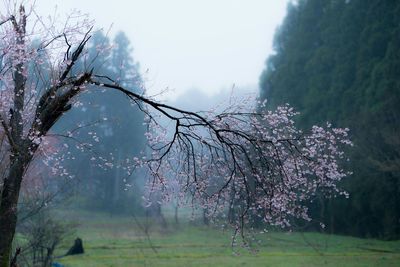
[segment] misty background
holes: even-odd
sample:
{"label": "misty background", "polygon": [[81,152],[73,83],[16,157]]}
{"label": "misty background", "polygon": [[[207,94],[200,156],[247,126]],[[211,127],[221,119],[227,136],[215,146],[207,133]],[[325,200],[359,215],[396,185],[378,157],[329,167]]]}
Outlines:
{"label": "misty background", "polygon": [[[400,22],[400,1],[360,0],[273,0],[217,0],[189,1],[185,0],[147,1],[38,0],[34,3],[38,9],[38,16],[52,14],[64,21],[69,11],[78,10],[95,21],[93,35],[87,47],[87,61],[96,59],[93,67],[138,94],[145,94],[170,105],[192,111],[204,111],[219,105],[228,105],[230,97],[254,96],[259,100],[268,102],[264,107],[254,100],[254,106],[267,112],[287,103],[300,113],[296,120],[296,126],[305,131],[314,125],[326,125],[327,121],[335,127],[349,128],[354,147],[345,151],[350,161],[339,162],[353,174],[337,184],[350,194],[327,197],[323,188],[305,202],[312,219],[308,221],[293,219],[291,233],[283,233],[283,229],[268,225],[255,215],[250,226],[256,233],[267,233],[260,239],[251,237],[237,250],[223,218],[216,218],[217,226],[213,228],[205,209],[198,207],[194,210],[173,201],[164,203],[162,194],[155,194],[146,200],[148,177],[142,169],[133,170],[132,161],[150,152],[146,142],[147,122],[139,105],[127,105],[127,98],[114,93],[84,94],[79,97],[80,102],[58,122],[51,134],[75,133],[78,140],[67,140],[54,144],[65,166],[53,166],[49,163],[50,168],[60,168],[62,175],[54,179],[41,163],[33,164],[32,181],[39,176],[43,181],[37,186],[33,186],[21,203],[20,233],[35,241],[39,231],[61,233],[57,244],[60,248],[54,255],[62,255],[77,235],[87,242],[90,253],[80,257],[59,259],[68,266],[85,266],[88,262],[98,266],[105,264],[124,266],[133,263],[145,266],[188,266],[195,263],[206,266],[265,266],[266,262],[280,266],[348,266],[396,266],[400,261],[400,111]],[[43,254],[46,247],[38,243],[38,251]],[[30,262],[33,254],[28,251],[24,257]],[[81,60],[75,66],[84,68],[85,62]],[[242,257],[232,257],[239,250]]]}
{"label": "misty background", "polygon": [[57,13],[61,17],[71,10],[79,10],[95,20],[95,25],[111,35],[119,31],[123,31],[131,41],[135,60],[140,63],[140,72],[145,82],[146,88],[149,94],[156,94],[169,87],[169,92],[163,97],[173,99],[191,89],[198,89],[210,97],[222,90],[231,88],[235,83],[236,87],[257,92],[259,76],[264,67],[265,58],[272,53],[273,36],[276,28],[282,20],[285,14],[287,1],[283,0],[272,1],[254,0],[249,1],[233,0],[214,0],[196,1],[175,0],[165,1],[154,0],[144,1],[136,0],[130,1],[118,0],[111,2],[115,8],[110,8],[110,3],[106,1],[78,0],[39,0],[35,2],[42,14],[52,14]]}

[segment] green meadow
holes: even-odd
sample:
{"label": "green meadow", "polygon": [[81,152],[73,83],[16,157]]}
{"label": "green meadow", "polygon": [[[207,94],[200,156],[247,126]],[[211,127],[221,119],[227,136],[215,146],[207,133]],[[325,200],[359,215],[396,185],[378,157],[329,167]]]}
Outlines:
{"label": "green meadow", "polygon": [[62,257],[55,260],[67,267],[116,266],[210,266],[333,266],[400,266],[400,241],[382,241],[316,233],[297,233],[275,232],[257,235],[257,242],[252,243],[252,249],[244,248],[239,245],[231,247],[232,231],[197,225],[190,222],[181,222],[178,227],[174,223],[169,224],[167,229],[161,229],[155,226],[153,222],[140,220],[130,217],[113,217],[105,214],[91,213],[79,213],[79,215],[71,213],[65,220],[77,221],[79,225],[75,233],[58,248],[57,255],[63,255],[72,244],[75,237],[79,237],[83,239],[85,251],[84,255]]}

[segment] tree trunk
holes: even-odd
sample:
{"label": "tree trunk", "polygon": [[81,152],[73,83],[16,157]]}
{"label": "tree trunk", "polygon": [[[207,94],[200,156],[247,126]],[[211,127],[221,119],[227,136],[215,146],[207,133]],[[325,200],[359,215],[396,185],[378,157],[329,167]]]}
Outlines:
{"label": "tree trunk", "polygon": [[[113,179],[113,189],[114,189],[112,193],[112,205],[110,208],[109,206],[111,214],[116,212],[120,214],[123,210],[123,204],[121,200],[121,184],[122,177],[121,172],[121,168],[116,167],[114,172],[112,173],[115,174],[109,177]],[[122,161],[122,154],[120,149],[118,152],[117,162],[119,165]]]}
{"label": "tree trunk", "polygon": [[19,156],[13,162],[10,168],[8,177],[4,180],[3,189],[1,197],[0,208],[0,267],[9,267],[10,263],[12,244],[16,228],[17,220],[17,206],[21,183],[25,168],[26,164]]}
{"label": "tree trunk", "polygon": [[174,212],[175,224],[178,225],[179,225],[178,211],[179,205],[180,204],[176,203]]}
{"label": "tree trunk", "polygon": [[208,214],[208,210],[207,208],[203,208],[203,224],[207,226],[209,226],[209,218],[207,212]]}

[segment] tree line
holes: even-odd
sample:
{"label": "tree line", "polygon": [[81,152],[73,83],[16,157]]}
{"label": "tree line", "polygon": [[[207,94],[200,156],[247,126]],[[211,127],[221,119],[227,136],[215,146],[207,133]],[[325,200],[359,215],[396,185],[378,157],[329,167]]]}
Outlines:
{"label": "tree line", "polygon": [[286,19],[276,32],[274,43],[275,54],[268,59],[260,80],[260,94],[262,100],[267,99],[270,108],[285,103],[290,103],[301,113],[297,121],[299,126],[305,128],[316,122],[328,121],[339,127],[349,127],[354,146],[350,152],[350,161],[346,163],[354,174],[340,183],[349,193],[349,199],[339,198],[325,199],[322,191],[308,204],[316,222],[321,221],[327,226],[325,230],[333,233],[348,234],[364,237],[375,237],[387,239],[395,239],[400,237],[400,72],[400,2],[393,0],[331,0],[327,1],[311,0],[292,1],[288,6]]}

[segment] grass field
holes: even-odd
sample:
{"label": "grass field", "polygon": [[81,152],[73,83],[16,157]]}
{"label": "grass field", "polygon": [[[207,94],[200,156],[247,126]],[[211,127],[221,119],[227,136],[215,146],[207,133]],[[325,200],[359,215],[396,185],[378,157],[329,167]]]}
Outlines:
{"label": "grass field", "polygon": [[[221,266],[336,266],[400,266],[400,241],[384,241],[311,233],[269,233],[258,236],[261,242],[253,248],[259,249],[257,254],[241,247],[231,248],[231,236],[232,232],[219,230],[208,227],[191,225],[185,222],[179,229],[172,224],[166,232],[153,228],[149,239],[135,222],[133,218],[111,217],[103,214],[82,213],[78,215],[71,213],[66,219],[80,218],[80,224],[75,235],[83,239],[85,251],[84,255],[63,257],[57,261],[68,267],[113,266],[208,266],[216,267]],[[56,252],[60,255],[65,253],[74,240],[71,235],[71,240],[67,240]]]}

